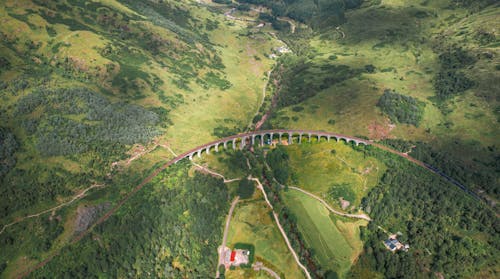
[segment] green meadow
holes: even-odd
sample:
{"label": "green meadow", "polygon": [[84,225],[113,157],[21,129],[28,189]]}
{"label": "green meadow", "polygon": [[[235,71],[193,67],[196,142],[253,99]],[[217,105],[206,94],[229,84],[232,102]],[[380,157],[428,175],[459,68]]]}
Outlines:
{"label": "green meadow", "polygon": [[[272,122],[273,126],[337,131],[341,133],[367,136],[373,139],[392,137],[430,142],[447,143],[449,137],[461,139],[465,141],[475,139],[481,141],[484,146],[495,144],[499,133],[493,124],[497,119],[497,99],[492,95],[492,89],[499,74],[493,58],[481,57],[481,52],[493,54],[498,52],[498,48],[490,44],[485,45],[474,39],[480,31],[488,32],[499,28],[499,23],[494,18],[496,9],[494,5],[466,17],[467,9],[444,9],[450,1],[435,1],[422,3],[400,0],[396,1],[379,1],[379,4],[369,5],[351,11],[346,14],[346,22],[337,29],[327,28],[316,34],[312,34],[303,47],[307,50],[308,60],[312,64],[345,65],[352,69],[360,69],[359,74],[352,78],[337,83],[328,88],[318,91],[316,95],[297,105],[304,108],[298,111],[289,106],[278,111]],[[477,86],[445,102],[447,110],[439,109],[444,106],[435,99],[434,77],[440,66],[438,58],[442,50],[433,44],[461,45],[474,55],[480,57],[474,65],[463,70],[469,76],[476,78]],[[391,89],[425,103],[425,112],[419,128],[409,124],[391,123],[375,104],[386,89]],[[450,32],[449,41],[445,42],[437,34],[443,32]],[[365,70],[366,65],[374,66],[373,70]],[[289,35],[292,43],[294,36],[300,35]],[[341,30],[345,36],[341,37]]]}
{"label": "green meadow", "polygon": [[349,210],[357,211],[362,198],[375,186],[386,169],[385,165],[373,157],[367,157],[361,152],[355,150],[349,145],[342,142],[336,142],[332,139],[330,142],[310,143],[312,144],[304,143],[300,145],[288,145],[286,149],[290,157],[290,166],[292,170],[292,184],[296,186],[312,193],[326,200],[333,207],[340,208],[339,197],[350,202]]}
{"label": "green meadow", "polygon": [[[284,276],[284,278],[304,278],[303,274],[287,247],[285,242],[277,227],[269,209],[263,198],[261,193],[256,191],[255,198],[249,201],[240,201],[235,210],[230,226],[227,245],[231,248],[234,243],[249,243],[255,245],[255,261],[263,262],[265,266]],[[249,273],[254,273],[253,269],[242,271],[227,271],[227,278],[248,278]]]}
{"label": "green meadow", "polygon": [[330,269],[336,272],[341,278],[349,270],[352,263],[356,260],[362,249],[363,245],[359,235],[359,226],[366,226],[366,221],[355,221],[344,218],[340,218],[331,214],[326,207],[316,200],[298,191],[289,190],[283,194],[284,199],[287,206],[295,216],[297,220],[297,224],[307,244],[313,251],[313,256],[324,269]]}

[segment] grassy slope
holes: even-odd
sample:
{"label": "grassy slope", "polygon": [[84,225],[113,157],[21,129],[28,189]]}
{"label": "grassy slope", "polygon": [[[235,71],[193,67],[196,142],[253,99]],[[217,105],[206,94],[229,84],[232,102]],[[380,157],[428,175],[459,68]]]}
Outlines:
{"label": "grassy slope", "polygon": [[[293,176],[298,186],[321,197],[330,202],[332,206],[340,208],[339,200],[333,199],[329,196],[328,192],[331,187],[335,187],[341,184],[348,184],[350,189],[354,192],[355,200],[349,200],[351,206],[357,208],[361,202],[361,198],[367,194],[370,190],[378,181],[385,170],[385,166],[374,158],[364,158],[362,153],[357,152],[347,145],[343,143],[322,142],[318,144],[317,143],[287,146],[287,151],[290,156],[290,165],[295,175]],[[333,149],[335,154],[331,153]]]}
{"label": "grassy slope", "polygon": [[[306,109],[296,113],[290,107],[279,110],[272,126],[332,130],[348,134],[367,136],[374,139],[389,137],[430,142],[441,148],[446,148],[455,139],[460,139],[465,143],[458,149],[471,148],[478,143],[485,147],[498,144],[497,114],[498,98],[496,93],[500,72],[494,68],[498,64],[499,48],[493,43],[481,46],[474,37],[480,29],[495,33],[499,26],[498,19],[498,7],[492,6],[468,16],[469,11],[463,8],[449,9],[449,1],[425,1],[426,5],[413,1],[399,0],[395,1],[382,1],[380,5],[366,6],[346,13],[347,22],[339,28],[346,34],[344,39],[336,29],[323,30],[309,41],[310,52],[309,56],[312,62],[328,61],[328,57],[335,55],[336,59],[330,60],[330,64],[347,65],[353,68],[361,68],[369,64],[376,66],[375,73],[364,73],[359,76],[326,89],[300,104]],[[465,69],[465,73],[477,82],[477,86],[448,101],[448,108],[452,109],[452,113],[444,114],[439,110],[438,105],[432,98],[435,94],[433,80],[439,65],[434,47],[441,44],[444,50],[455,43],[481,58],[473,67]],[[414,97],[426,103],[425,113],[421,124],[418,128],[411,125],[390,123],[387,117],[382,114],[376,104],[384,89],[394,89],[400,93]],[[491,60],[482,56],[486,53],[494,55]],[[334,125],[328,123],[329,119],[336,120]],[[462,157],[466,162],[470,159],[468,155]],[[293,116],[298,117],[297,121],[292,120]],[[450,152],[457,151],[451,147]]]}
{"label": "grassy slope", "polygon": [[[113,102],[120,101],[130,102],[147,108],[160,107],[170,110],[169,115],[172,125],[162,131],[161,142],[171,145],[174,150],[179,153],[213,138],[212,133],[214,127],[229,119],[243,127],[249,123],[262,97],[262,88],[265,84],[264,73],[270,69],[273,62],[264,54],[276,44],[273,38],[263,32],[252,37],[237,34],[246,34],[246,24],[229,21],[223,17],[222,12],[210,12],[204,7],[188,1],[168,1],[175,7],[183,11],[189,11],[186,29],[197,28],[199,32],[207,34],[212,50],[197,41],[194,48],[173,31],[155,24],[139,10],[115,0],[97,1],[108,9],[134,18],[130,23],[131,28],[140,33],[152,32],[165,41],[169,48],[160,48],[160,55],[155,55],[138,42],[128,44],[132,52],[119,57],[103,55],[102,50],[109,44],[115,50],[120,48],[120,40],[101,26],[85,20],[81,15],[73,16],[74,10],[59,9],[58,14],[65,19],[73,18],[77,21],[70,24],[66,22],[50,23],[43,15],[47,9],[28,1],[5,1],[0,8],[2,23],[0,30],[13,44],[0,44],[0,53],[7,58],[12,66],[9,70],[0,72],[0,80],[8,82],[24,74],[23,78],[31,81],[39,79],[31,69],[37,64],[27,61],[33,57],[38,57],[49,62],[39,67],[51,68],[49,86],[60,87],[86,86],[104,95]],[[88,174],[90,180],[101,180],[110,170],[112,166],[94,169],[90,165],[95,158],[94,154],[79,154],[75,156],[56,156],[48,158],[40,155],[35,146],[37,139],[29,138],[21,127],[20,120],[12,115],[17,101],[32,91],[28,89],[13,95],[3,95],[0,107],[7,111],[1,125],[11,128],[23,147],[16,155],[19,168],[28,169],[42,165],[52,169],[60,168],[75,174]],[[189,83],[190,90],[179,88],[173,83],[179,76],[177,59],[194,66],[210,59],[216,54],[221,57],[225,69],[219,70],[209,65],[196,70],[198,77],[202,78],[212,70],[233,84],[231,88],[224,90],[212,85],[209,89],[203,88],[192,79]],[[24,239],[22,247],[18,246],[2,260],[13,262],[27,255],[32,255],[30,246],[45,240],[26,234],[28,228],[37,228],[43,232],[38,221],[34,220],[11,230],[12,235]],[[153,165],[173,157],[165,148],[157,147],[154,151],[134,161],[123,169],[133,172],[130,176],[147,174]],[[128,191],[130,186],[119,182],[120,176],[127,177],[119,171],[111,189],[102,191],[103,197],[82,203],[97,203],[106,200],[115,200]],[[6,223],[16,217],[48,208],[70,198],[61,196],[52,201],[36,204],[17,212],[1,222]],[[139,87],[140,95],[127,87],[124,92],[120,83],[113,83],[119,76]],[[72,77],[62,76],[60,65],[67,58],[73,62],[66,66],[73,73]],[[65,234],[70,234],[74,213],[62,214],[67,230]],[[15,267],[9,265],[9,270],[15,272],[37,261],[31,261],[30,256]],[[162,102],[160,91],[170,99],[178,95],[182,101],[174,104]],[[77,185],[66,185],[76,191],[90,186],[90,182]],[[218,22],[218,28],[214,30],[205,29],[208,20]],[[151,85],[153,76],[159,77],[158,89],[154,90]],[[28,41],[40,43],[39,49],[29,50]],[[66,243],[68,238],[61,237],[54,249]],[[55,30],[56,35],[50,35],[46,28]],[[123,154],[118,159],[125,159],[129,155]],[[67,209],[74,212],[76,205]],[[83,5],[67,1],[71,5]],[[44,257],[45,253],[36,255]]]}
{"label": "grassy slope", "polygon": [[295,191],[287,191],[284,195],[286,205],[297,218],[298,225],[309,247],[313,249],[315,257],[322,267],[326,269],[331,269],[341,275],[348,271],[351,265],[362,250],[362,243],[359,237],[359,226],[366,225],[366,221],[362,221],[352,222],[352,220],[341,219],[331,215],[327,209],[320,203],[316,200],[302,193]]}
{"label": "grassy slope", "polygon": [[[241,201],[238,205],[234,213],[228,235],[228,240],[227,245],[230,247],[238,242],[255,244],[256,261],[261,261],[266,266],[272,269],[279,274],[283,274],[287,278],[303,278],[303,274],[295,262],[273,220],[270,215],[269,209],[264,201],[260,192],[255,193],[256,199],[249,201]],[[250,276],[255,279],[252,269],[245,271],[231,271],[227,272],[227,278],[247,278]]]}

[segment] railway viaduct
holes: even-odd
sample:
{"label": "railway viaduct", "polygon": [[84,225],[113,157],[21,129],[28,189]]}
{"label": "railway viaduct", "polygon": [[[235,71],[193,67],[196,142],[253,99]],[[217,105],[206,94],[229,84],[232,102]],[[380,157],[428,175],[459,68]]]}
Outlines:
{"label": "railway viaduct", "polygon": [[212,149],[217,153],[221,144],[225,150],[230,146],[233,150],[242,149],[249,144],[252,146],[256,144],[263,146],[266,141],[272,141],[277,139],[280,144],[284,138],[288,144],[294,144],[294,138],[297,143],[302,143],[305,139],[308,143],[315,137],[319,142],[322,138],[328,141],[334,138],[337,142],[343,140],[347,143],[352,142],[357,145],[361,144],[368,145],[372,144],[369,140],[333,133],[317,131],[303,130],[262,130],[230,136],[199,146],[184,153],[176,157],[173,163],[176,163],[185,158],[192,160],[194,156],[202,157],[201,156],[204,151],[208,155]]}

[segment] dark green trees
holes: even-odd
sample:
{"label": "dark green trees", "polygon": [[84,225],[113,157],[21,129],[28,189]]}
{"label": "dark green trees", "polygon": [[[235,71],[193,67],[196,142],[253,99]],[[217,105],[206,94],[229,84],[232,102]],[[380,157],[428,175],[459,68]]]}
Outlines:
{"label": "dark green trees", "polygon": [[394,91],[389,90],[385,90],[384,94],[382,95],[377,104],[385,114],[387,114],[391,121],[396,122],[410,124],[418,126],[422,118],[423,114],[423,109],[425,104],[412,97],[399,94]]}
{"label": "dark green trees", "polygon": [[251,198],[255,190],[255,187],[253,181],[247,179],[243,179],[239,182],[237,194],[241,197],[239,198],[246,199]]}

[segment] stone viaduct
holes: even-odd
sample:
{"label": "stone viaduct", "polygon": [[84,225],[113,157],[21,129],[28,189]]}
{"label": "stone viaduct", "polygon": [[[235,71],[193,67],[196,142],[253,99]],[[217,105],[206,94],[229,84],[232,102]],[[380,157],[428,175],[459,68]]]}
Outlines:
{"label": "stone viaduct", "polygon": [[208,155],[212,149],[216,152],[218,152],[221,145],[225,149],[227,149],[229,145],[233,150],[246,148],[244,147],[248,145],[252,146],[256,144],[262,146],[267,142],[277,140],[280,145],[285,139],[287,144],[301,143],[305,140],[309,143],[314,138],[319,141],[322,139],[329,141],[334,138],[337,142],[343,140],[347,143],[352,142],[357,145],[361,144],[370,145],[371,141],[359,138],[333,133],[319,131],[301,130],[262,130],[230,136],[199,146],[184,153],[176,157],[173,163],[176,163],[185,158],[192,160],[194,156],[202,157],[201,156],[204,151]]}

